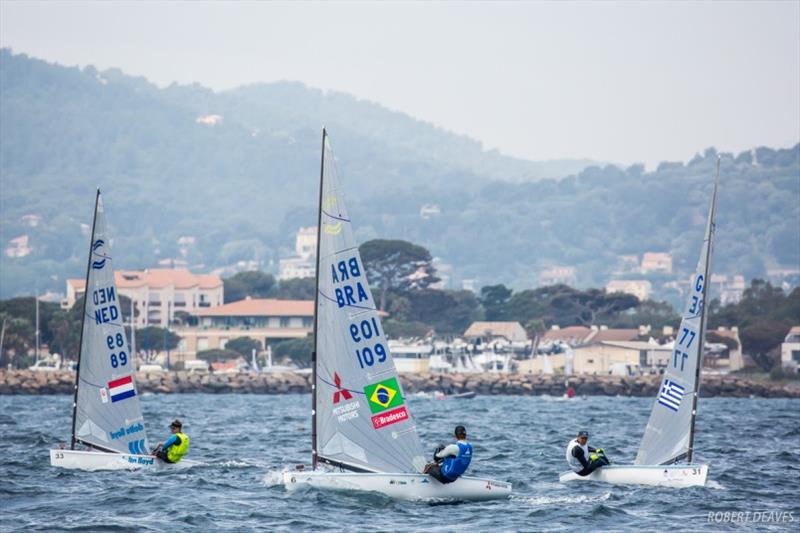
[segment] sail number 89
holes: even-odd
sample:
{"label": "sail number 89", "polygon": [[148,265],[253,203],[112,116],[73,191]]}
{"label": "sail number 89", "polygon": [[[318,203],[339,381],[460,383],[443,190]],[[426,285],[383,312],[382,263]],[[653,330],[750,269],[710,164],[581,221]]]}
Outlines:
{"label": "sail number 89", "polygon": [[[117,353],[111,353],[110,358],[111,366],[115,368],[126,365],[128,361],[127,355],[124,351],[120,351]],[[115,336],[109,335],[106,340],[107,345],[109,349],[120,348],[124,346],[124,338],[121,333],[117,333]]]}

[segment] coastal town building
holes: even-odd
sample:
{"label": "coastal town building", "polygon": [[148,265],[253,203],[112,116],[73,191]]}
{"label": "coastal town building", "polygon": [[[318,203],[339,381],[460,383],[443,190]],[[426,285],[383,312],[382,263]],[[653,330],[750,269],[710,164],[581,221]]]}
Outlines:
{"label": "coastal town building", "polygon": [[[540,347],[558,345],[557,353],[538,353],[532,358],[519,361],[518,366],[519,373],[566,373],[569,366],[572,374],[585,375],[600,375],[617,374],[626,375],[663,373],[674,351],[674,340],[663,344],[651,339],[639,340],[650,332],[646,326],[635,329],[614,329],[602,327],[598,328],[572,327],[550,330],[541,336]],[[741,369],[744,364],[737,328],[721,327],[707,333],[706,350],[703,361],[704,369],[725,373]],[[726,338],[727,343],[715,342]]]}
{"label": "coastal town building", "polygon": [[31,254],[32,248],[29,243],[29,235],[23,235],[10,240],[8,245],[5,249],[6,256],[13,258],[21,258]]}
{"label": "coastal town building", "polygon": [[657,273],[664,273],[668,274],[672,273],[673,263],[671,253],[655,252],[645,252],[641,262],[640,271],[644,274],[652,272]]}
{"label": "coastal town building", "polygon": [[547,286],[561,284],[572,286],[576,285],[576,269],[572,266],[555,266],[541,272],[539,278],[539,284],[542,286]]}
{"label": "coastal town building", "polygon": [[295,239],[295,256],[287,258],[280,259],[279,264],[279,273],[278,278],[282,280],[302,278],[311,278],[315,276],[316,264],[317,226],[311,227],[302,227],[297,231]]}
{"label": "coastal town building", "polygon": [[441,210],[438,204],[423,204],[420,209],[419,215],[423,220],[427,220],[434,217],[441,215]]}
{"label": "coastal town building", "polygon": [[612,280],[605,286],[607,294],[617,292],[629,294],[635,296],[641,301],[647,300],[650,296],[652,292],[652,285],[650,281],[644,280]]}
{"label": "coastal town building", "polygon": [[787,334],[781,346],[781,363],[783,367],[793,370],[797,372],[800,365],[800,326],[793,326]]}
{"label": "coastal town building", "polygon": [[488,343],[497,340],[504,340],[508,342],[526,342],[528,338],[525,330],[519,322],[494,322],[476,321],[471,324],[464,334],[465,340],[475,343]]}
{"label": "coastal town building", "polygon": [[[222,279],[217,274],[194,274],[187,269],[167,269],[157,268],[140,271],[119,270],[115,272],[115,281],[118,293],[131,299],[134,305],[134,324],[138,327],[155,326],[166,327],[174,321],[177,314],[190,315],[200,309],[221,305],[224,298],[224,288]],[[85,279],[68,279],[66,283],[66,297],[62,302],[62,308],[71,308],[77,300],[83,296],[85,291]]]}
{"label": "coastal town building", "polygon": [[706,332],[706,338],[705,351],[703,361],[703,367],[707,369],[714,370],[723,373],[740,370],[745,367],[745,362],[742,350],[742,344],[738,332],[738,327],[720,327]]}
{"label": "coastal town building", "polygon": [[254,299],[249,297],[239,301],[207,308],[199,309],[192,313],[193,317],[192,324],[175,327],[172,331],[181,338],[178,349],[184,359],[194,359],[199,351],[214,349],[224,349],[227,342],[238,337],[248,337],[259,342],[263,350],[271,341],[306,337],[313,330],[314,300],[294,300]]}
{"label": "coastal town building", "polygon": [[730,276],[722,274],[711,274],[711,289],[713,297],[718,297],[722,305],[735,304],[741,301],[746,285],[745,279],[743,275],[734,275]]}

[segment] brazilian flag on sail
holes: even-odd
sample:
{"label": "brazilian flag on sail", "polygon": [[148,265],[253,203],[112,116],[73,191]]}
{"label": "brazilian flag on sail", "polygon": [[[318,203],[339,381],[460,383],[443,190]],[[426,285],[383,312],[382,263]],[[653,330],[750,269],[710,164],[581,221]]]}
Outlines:
{"label": "brazilian flag on sail", "polygon": [[373,414],[382,412],[389,409],[403,405],[404,400],[400,392],[400,388],[395,377],[373,384],[367,385],[364,390],[370,409]]}

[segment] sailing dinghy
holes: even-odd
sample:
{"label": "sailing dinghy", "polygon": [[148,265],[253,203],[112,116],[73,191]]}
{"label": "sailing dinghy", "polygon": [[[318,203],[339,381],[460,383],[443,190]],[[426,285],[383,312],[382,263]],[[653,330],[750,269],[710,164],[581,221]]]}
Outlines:
{"label": "sailing dinghy", "polygon": [[297,469],[283,472],[284,485],[290,490],[302,486],[353,491],[375,491],[394,498],[413,500],[484,500],[506,498],[512,493],[510,483],[464,476],[452,483],[444,484],[422,473],[426,458],[389,349],[387,340],[367,280],[336,172],[335,162],[325,130],[323,130],[318,222],[316,307],[314,327],[315,346],[312,356],[312,470]]}
{"label": "sailing dinghy", "polygon": [[[87,270],[81,336],[73,405],[72,435],[70,449],[50,449],[51,466],[71,469],[94,470],[127,470],[145,468],[161,468],[190,467],[198,462],[184,460],[174,465],[163,462],[150,455],[144,421],[135,382],[135,361],[128,347],[117,289],[115,284],[110,243],[101,196],[97,190]],[[75,450],[78,444],[85,446],[89,450]]]}
{"label": "sailing dinghy", "polygon": [[[633,465],[607,465],[582,478],[572,471],[561,474],[560,481],[599,481],[617,484],[635,484],[677,487],[705,486],[709,465],[693,463],[695,425],[703,350],[706,329],[707,299],[715,224],[716,199],[719,180],[719,158],[706,229],[704,242],[696,270],[690,294],[675,341],[673,356],[666,370],[641,443]],[[685,459],[687,464],[677,464]]]}

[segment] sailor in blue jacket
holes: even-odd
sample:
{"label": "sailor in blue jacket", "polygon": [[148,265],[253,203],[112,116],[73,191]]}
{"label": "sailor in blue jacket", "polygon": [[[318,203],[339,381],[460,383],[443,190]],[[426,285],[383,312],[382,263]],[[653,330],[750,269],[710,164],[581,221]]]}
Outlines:
{"label": "sailor in blue jacket", "polygon": [[440,446],[434,453],[434,462],[426,465],[424,473],[428,474],[444,484],[453,482],[465,473],[471,461],[472,455],[472,445],[467,442],[466,428],[460,425],[455,428],[454,435],[456,439],[456,443],[445,446]]}

